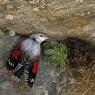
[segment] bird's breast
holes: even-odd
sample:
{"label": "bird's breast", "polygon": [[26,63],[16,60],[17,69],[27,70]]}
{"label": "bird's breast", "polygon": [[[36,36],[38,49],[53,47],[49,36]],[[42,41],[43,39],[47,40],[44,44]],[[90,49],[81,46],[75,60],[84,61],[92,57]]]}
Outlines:
{"label": "bird's breast", "polygon": [[22,43],[22,51],[26,52],[30,57],[31,59],[35,57],[35,56],[39,56],[40,54],[41,49],[40,48],[40,44],[32,41],[29,39],[25,41]]}

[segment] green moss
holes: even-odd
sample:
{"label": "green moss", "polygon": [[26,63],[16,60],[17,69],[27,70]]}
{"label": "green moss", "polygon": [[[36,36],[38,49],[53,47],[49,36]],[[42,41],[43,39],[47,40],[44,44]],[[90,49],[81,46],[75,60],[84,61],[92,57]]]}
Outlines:
{"label": "green moss", "polygon": [[44,43],[42,47],[47,55],[48,55],[49,64],[54,65],[56,65],[58,68],[63,69],[64,69],[65,66],[67,62],[67,48],[64,43],[60,43],[55,41],[51,42],[48,42]]}

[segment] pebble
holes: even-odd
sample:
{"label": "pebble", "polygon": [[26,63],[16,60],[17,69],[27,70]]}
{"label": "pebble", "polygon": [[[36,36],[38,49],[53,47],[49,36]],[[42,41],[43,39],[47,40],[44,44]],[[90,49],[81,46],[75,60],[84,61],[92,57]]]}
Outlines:
{"label": "pebble", "polygon": [[10,14],[6,15],[5,14],[5,19],[8,20],[14,20],[14,16]]}
{"label": "pebble", "polygon": [[35,12],[39,11],[39,9],[37,8],[33,8],[34,13]]}
{"label": "pebble", "polygon": [[88,12],[86,13],[89,15],[92,13]]}
{"label": "pebble", "polygon": [[85,16],[85,13],[82,13],[81,16]]}

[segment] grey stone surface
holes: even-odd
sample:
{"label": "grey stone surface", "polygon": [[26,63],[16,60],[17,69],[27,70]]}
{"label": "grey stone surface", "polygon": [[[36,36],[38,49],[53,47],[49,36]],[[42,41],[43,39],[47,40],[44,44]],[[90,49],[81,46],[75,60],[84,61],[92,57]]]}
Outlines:
{"label": "grey stone surface", "polygon": [[[39,66],[39,71],[37,77],[37,79],[33,88],[31,89],[26,86],[24,80],[24,76],[19,83],[15,83],[15,82],[11,80],[12,72],[7,71],[5,65],[5,63],[8,57],[11,50],[16,43],[23,39],[22,37],[17,35],[13,37],[9,36],[6,32],[6,27],[7,29],[8,27],[9,31],[14,31],[17,33],[25,35],[30,35],[31,33],[38,32],[42,32],[47,34],[51,37],[61,38],[69,36],[72,37],[76,37],[91,41],[91,42],[95,43],[95,0],[0,0],[0,95],[57,95],[57,93],[59,93],[58,95],[73,95],[75,94],[70,92],[72,92],[73,84],[72,86],[71,81],[75,81],[70,77],[68,79],[64,73],[59,74],[60,72],[54,67],[49,66],[46,62],[42,62]],[[56,82],[56,84],[53,83]],[[2,29],[3,26],[3,31]]]}
{"label": "grey stone surface", "polygon": [[52,82],[50,87],[48,89],[48,95],[57,95],[58,91],[57,90],[57,86],[55,82]]}
{"label": "grey stone surface", "polygon": [[1,83],[7,80],[6,79],[4,76],[5,75],[0,75],[0,83]]}

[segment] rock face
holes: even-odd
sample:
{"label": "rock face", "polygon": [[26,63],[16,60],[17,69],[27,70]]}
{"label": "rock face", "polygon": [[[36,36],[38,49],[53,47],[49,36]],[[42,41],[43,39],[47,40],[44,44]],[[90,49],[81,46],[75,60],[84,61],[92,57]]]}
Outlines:
{"label": "rock face", "polygon": [[[68,37],[77,37],[82,39],[89,40],[95,44],[95,0],[0,0],[0,95],[49,95],[74,95],[74,93],[71,93],[72,89],[70,88],[77,88],[73,86],[71,82],[75,81],[69,76],[68,79],[65,74],[63,72],[59,74],[59,70],[57,72],[55,67],[49,67],[47,63],[45,62],[41,62],[38,73],[36,82],[33,88],[31,89],[30,89],[25,85],[23,77],[22,78],[20,82],[21,83],[13,83],[15,82],[11,80],[11,77],[12,73],[7,71],[4,65],[12,48],[18,41],[22,40],[23,39],[19,36],[13,36],[11,37],[3,32],[9,31],[19,33],[17,34],[30,35],[31,33],[40,32],[45,33],[50,36],[53,37],[59,38]],[[62,89],[61,93],[60,91],[61,87]],[[69,90],[69,91],[66,90],[70,89]]]}
{"label": "rock face", "polygon": [[8,28],[12,31],[14,31],[21,34],[29,34],[35,32],[41,32],[46,33],[51,36],[55,36],[58,38],[59,36],[62,37],[72,36],[81,38],[93,41],[94,43],[95,32],[94,34],[95,27],[94,29],[95,23],[94,24],[95,18],[95,1],[93,0],[63,0],[65,1],[61,0],[15,0],[17,1],[11,0],[1,0],[0,3],[0,26],[4,26]]}

